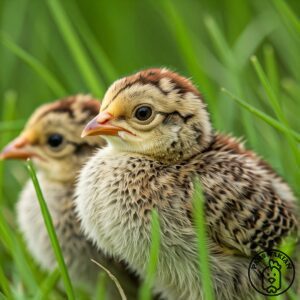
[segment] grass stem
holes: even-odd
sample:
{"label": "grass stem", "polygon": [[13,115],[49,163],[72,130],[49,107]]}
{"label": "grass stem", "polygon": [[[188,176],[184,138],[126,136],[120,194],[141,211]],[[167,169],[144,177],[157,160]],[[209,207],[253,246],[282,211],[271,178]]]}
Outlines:
{"label": "grass stem", "polygon": [[38,181],[34,167],[32,161],[28,159],[27,166],[28,170],[36,191],[37,196],[41,210],[42,215],[44,219],[45,225],[46,226],[51,243],[61,274],[69,300],[74,300],[75,296],[74,292],[69,275],[63,256],[59,243],[54,227],[51,216],[49,211],[40,186]]}
{"label": "grass stem", "polygon": [[151,220],[151,242],[149,258],[148,266],[146,272],[144,281],[142,287],[140,288],[139,295],[139,300],[150,300],[152,297],[152,289],[159,259],[160,237],[160,228],[158,212],[155,210],[152,211]]}
{"label": "grass stem", "polygon": [[62,36],[68,46],[70,51],[80,70],[82,75],[85,80],[87,85],[94,95],[99,97],[103,96],[105,88],[99,77],[95,71],[91,62],[89,58],[86,54],[82,45],[67,15],[64,10],[62,5],[60,1],[56,0],[47,0],[46,2],[54,19],[56,22]]}
{"label": "grass stem", "polygon": [[300,141],[300,134],[293,130],[288,128],[273,118],[269,116],[263,112],[248,104],[247,102],[236,96],[223,87],[221,91],[225,93],[229,96],[240,105],[270,125],[279,131],[283,133],[287,133],[288,131],[299,143]]}
{"label": "grass stem", "polygon": [[42,78],[57,97],[60,97],[67,94],[67,92],[63,86],[61,84],[49,70],[45,67],[35,58],[20,47],[14,42],[5,34],[4,33],[0,33],[0,42],[7,48],[35,71]]}
{"label": "grass stem", "polygon": [[204,198],[202,192],[202,188],[199,180],[197,178],[194,182],[193,208],[193,215],[196,227],[196,231],[198,243],[199,259],[199,264],[201,280],[203,285],[204,295],[204,299],[211,300],[215,299],[212,280],[212,276],[210,268],[210,262],[208,250],[206,242],[207,238],[206,225],[204,213]]}

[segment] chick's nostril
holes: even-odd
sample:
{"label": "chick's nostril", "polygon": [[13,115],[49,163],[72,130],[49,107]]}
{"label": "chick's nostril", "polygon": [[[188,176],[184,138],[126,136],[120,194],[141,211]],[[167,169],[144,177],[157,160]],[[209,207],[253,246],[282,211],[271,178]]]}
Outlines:
{"label": "chick's nostril", "polygon": [[21,148],[27,144],[28,144],[28,140],[24,137],[20,137],[18,138],[13,142],[13,146],[16,148]]}
{"label": "chick's nostril", "polygon": [[111,114],[108,112],[102,112],[98,115],[97,119],[96,119],[99,124],[103,124],[107,122],[113,118],[112,114]]}

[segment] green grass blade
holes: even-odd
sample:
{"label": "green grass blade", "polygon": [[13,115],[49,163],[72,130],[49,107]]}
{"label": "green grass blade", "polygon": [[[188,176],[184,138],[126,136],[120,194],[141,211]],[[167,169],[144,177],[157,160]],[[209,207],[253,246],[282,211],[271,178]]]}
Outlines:
{"label": "green grass blade", "polygon": [[300,29],[300,22],[298,18],[294,13],[292,10],[285,1],[281,0],[274,0],[271,2],[273,2],[278,11],[281,15],[285,21],[287,25],[290,30],[297,32],[297,36],[299,39]]}
{"label": "green grass blade", "polygon": [[[268,97],[267,97],[277,117],[282,124],[287,128],[289,128],[289,125],[284,115],[280,105],[277,97],[260,64],[255,56],[250,59],[251,60],[253,64],[260,81]],[[299,167],[300,165],[300,152],[290,132],[290,130],[283,132],[286,136],[290,146],[294,154],[295,159]],[[300,179],[300,173],[296,171],[296,175],[297,173]]]}
{"label": "green grass blade", "polygon": [[251,56],[265,39],[278,27],[277,16],[273,13],[268,11],[261,14],[245,28],[236,41],[233,48],[234,55],[236,60],[239,65],[239,68],[243,69],[249,61],[250,56]]}
{"label": "green grass blade", "polygon": [[63,86],[56,79],[53,74],[42,65],[39,61],[24,50],[21,48],[10,39],[6,34],[2,33],[0,33],[0,42],[7,48],[35,71],[37,72],[37,73],[46,83],[56,96],[60,97],[66,94],[68,94],[67,93]]}
{"label": "green grass blade", "polygon": [[[205,24],[211,39],[222,62],[228,71],[228,75],[222,80],[222,84],[224,83],[236,92],[239,96],[243,97],[246,92],[243,87],[244,83],[243,78],[243,73],[241,68],[241,64],[238,63],[237,56],[231,48],[228,43],[223,32],[214,19],[209,16],[205,17]],[[243,110],[241,113],[241,121],[246,132],[248,139],[253,146],[257,145],[256,133],[254,128],[249,120],[249,114]],[[226,103],[226,107],[223,103],[220,103],[221,111],[227,112],[224,113],[226,120],[226,126],[232,130],[234,129],[236,125],[234,121],[234,115],[236,114],[236,110],[233,103]]]}
{"label": "green grass blade", "polygon": [[72,26],[70,21],[67,16],[62,6],[60,1],[56,0],[46,0],[53,17],[56,22],[65,41],[68,46],[71,53],[78,66],[87,85],[95,95],[99,97],[103,96],[105,90],[105,86],[100,80],[95,71],[90,61],[83,48],[77,35]]}
{"label": "green grass blade", "polygon": [[49,299],[49,295],[57,283],[60,278],[60,271],[57,269],[56,269],[41,283],[40,287],[41,289],[39,293],[38,292],[34,299],[35,300],[45,300]]}
{"label": "green grass blade", "polygon": [[224,62],[227,66],[236,67],[236,65],[235,60],[229,47],[223,35],[213,18],[209,16],[205,16],[204,22],[209,32],[216,49],[219,55]]}
{"label": "green grass blade", "polygon": [[113,64],[108,57],[104,50],[98,42],[91,30],[84,19],[82,15],[75,2],[71,1],[66,3],[68,5],[68,9],[73,17],[73,20],[75,20],[74,25],[76,28],[82,39],[93,56],[93,58],[104,75],[109,82],[115,81],[118,77],[118,73]]}
{"label": "green grass blade", "polygon": [[10,231],[4,217],[2,213],[0,211],[0,232],[1,234],[0,239],[3,246],[10,252],[12,251],[13,243],[13,239],[10,235]]}
{"label": "green grass blade", "polygon": [[154,281],[158,263],[159,259],[160,237],[160,229],[159,218],[158,214],[156,210],[152,210],[151,221],[151,243],[149,259],[148,265],[144,281],[142,287],[140,288],[139,295],[139,299],[142,300],[150,300],[152,297],[152,288]]}
{"label": "green grass blade", "polygon": [[264,88],[270,102],[271,106],[274,110],[276,114],[278,119],[282,121],[285,119],[283,114],[278,100],[275,93],[270,84],[261,66],[256,57],[257,56],[251,56],[251,61],[253,65],[258,77],[261,82],[261,83]]}
{"label": "green grass blade", "polygon": [[202,188],[200,183],[198,179],[194,183],[193,208],[193,215],[196,227],[196,231],[198,242],[199,259],[199,263],[200,273],[204,291],[204,298],[207,300],[211,300],[215,299],[212,280],[210,266],[209,261],[209,256],[208,249],[206,244],[207,238],[206,225],[204,213],[204,198],[202,192]]}
{"label": "green grass blade", "polygon": [[[224,67],[227,71],[227,74],[221,78],[221,82],[218,84],[224,84],[232,89],[236,92],[241,96],[241,92],[238,73],[238,69],[234,59],[233,54],[225,38],[222,34],[222,31],[213,18],[209,16],[205,16],[204,23],[207,29],[208,33],[216,51],[218,58]],[[226,126],[231,129],[234,128],[234,120],[235,108],[232,103],[228,103],[226,108],[221,106],[224,103],[218,103],[222,111],[226,110],[225,118]],[[246,124],[245,128],[247,129],[246,118],[243,118],[243,124]],[[251,137],[250,133],[247,135]]]}
{"label": "green grass blade", "polygon": [[291,98],[295,101],[300,101],[300,85],[296,82],[293,80],[289,78],[290,79],[283,79],[281,83],[281,84],[283,88]]}
{"label": "green grass blade", "polygon": [[[39,291],[38,280],[38,278],[36,278],[34,273],[28,260],[27,259],[24,249],[21,244],[19,240],[14,236],[13,239],[12,238],[13,244],[13,258],[25,284],[28,286],[30,294],[33,295],[37,292]],[[10,229],[10,235],[14,235],[14,231]]]}
{"label": "green grass blade", "polygon": [[30,159],[27,164],[27,167],[33,183],[36,191],[37,196],[41,210],[48,233],[54,252],[61,274],[69,300],[74,300],[75,296],[74,292],[69,275],[63,256],[59,243],[54,227],[50,213],[40,187],[36,174],[34,167]]}
{"label": "green grass blade", "polygon": [[273,118],[269,116],[263,112],[250,105],[246,102],[240,98],[236,96],[223,87],[221,91],[225,93],[229,96],[240,105],[261,119],[279,131],[283,133],[290,133],[296,141],[300,142],[300,134],[291,129],[288,128]]}
{"label": "green grass blade", "polygon": [[275,56],[273,47],[269,44],[263,47],[266,72],[268,79],[276,95],[280,94],[279,93],[279,78],[278,69]]}
{"label": "green grass blade", "polygon": [[10,286],[10,284],[5,274],[3,268],[2,270],[2,266],[0,266],[0,286],[7,300],[13,300],[13,297],[12,292]]}
{"label": "green grass blade", "polygon": [[17,270],[25,284],[31,294],[35,294],[38,290],[38,285],[33,272],[30,266],[26,260],[23,249],[15,235],[15,233],[9,227],[1,211],[0,213],[0,238],[1,242],[4,246],[8,253],[12,256],[14,263],[16,266]]}

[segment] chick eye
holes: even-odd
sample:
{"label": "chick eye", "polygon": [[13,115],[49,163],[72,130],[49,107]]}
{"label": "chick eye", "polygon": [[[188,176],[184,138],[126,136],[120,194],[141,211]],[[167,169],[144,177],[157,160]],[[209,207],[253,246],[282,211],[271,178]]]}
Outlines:
{"label": "chick eye", "polygon": [[48,145],[52,148],[56,148],[60,146],[62,144],[63,140],[63,136],[60,134],[53,134],[49,136],[47,141]]}
{"label": "chick eye", "polygon": [[135,112],[135,116],[138,120],[143,121],[145,121],[149,119],[152,115],[152,108],[148,106],[142,106],[138,108]]}

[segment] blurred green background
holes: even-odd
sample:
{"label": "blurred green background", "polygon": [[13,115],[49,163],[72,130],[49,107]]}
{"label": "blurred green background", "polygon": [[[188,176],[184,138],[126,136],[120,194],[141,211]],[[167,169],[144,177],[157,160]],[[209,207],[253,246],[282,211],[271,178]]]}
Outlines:
{"label": "blurred green background", "polygon": [[[247,147],[256,151],[269,162],[293,187],[298,196],[300,179],[299,132],[300,98],[300,0],[250,0],[246,1],[228,0],[188,0],[184,1],[158,0],[104,0],[100,1],[84,0],[0,0],[0,113],[2,120],[0,124],[0,147],[18,134],[25,121],[40,104],[74,93],[90,93],[101,98],[109,85],[117,78],[148,67],[168,67],[192,79],[204,95],[215,126],[218,130],[245,138]],[[50,278],[40,272],[26,253],[15,228],[14,207],[19,192],[28,175],[22,162],[0,162],[0,257],[1,261],[0,282],[3,290],[10,288],[15,298],[28,299],[35,287],[36,281],[40,284]],[[235,98],[222,91],[222,87],[258,111],[254,113],[242,107]],[[46,295],[55,299],[64,296],[59,292],[52,291]],[[15,246],[20,250],[11,250]]]}

